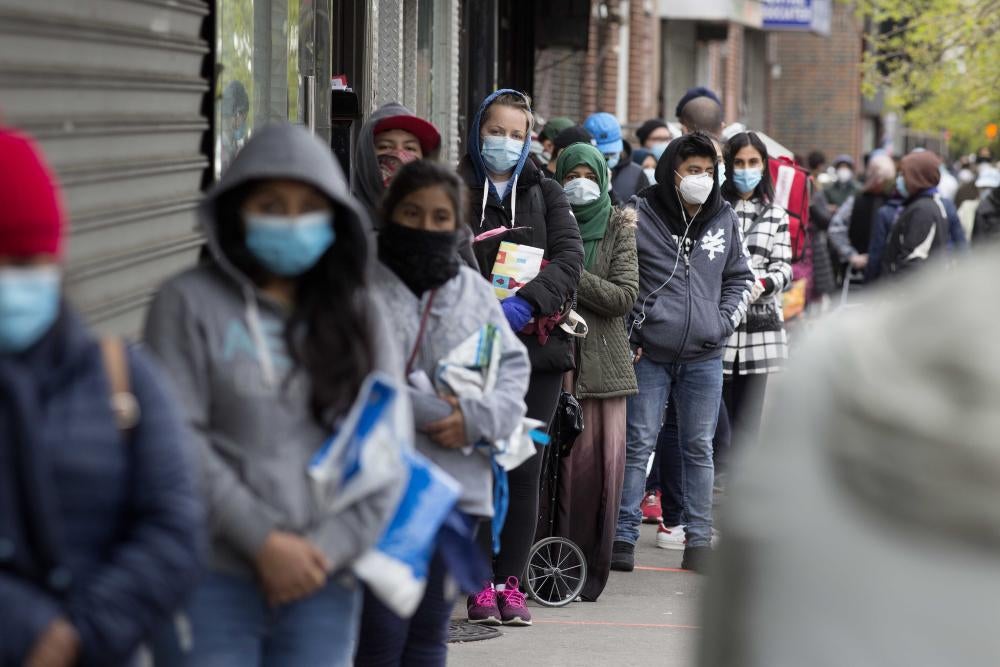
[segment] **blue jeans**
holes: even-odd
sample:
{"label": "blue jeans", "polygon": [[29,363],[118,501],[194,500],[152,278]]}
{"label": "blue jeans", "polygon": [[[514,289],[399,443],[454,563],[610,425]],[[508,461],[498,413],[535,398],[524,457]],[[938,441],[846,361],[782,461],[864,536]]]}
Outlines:
{"label": "blue jeans", "polygon": [[661,364],[642,358],[635,367],[639,390],[638,394],[627,399],[626,455],[625,475],[619,512],[616,540],[636,544],[642,517],[640,504],[644,494],[647,462],[655,447],[668,401],[673,402],[677,416],[677,428],[682,457],[681,484],[688,547],[709,546],[711,541],[713,485],[714,481],[713,444],[719,413],[723,385],[722,358],[695,363]]}
{"label": "blue jeans", "polygon": [[441,556],[436,554],[432,560],[429,568],[425,593],[415,614],[410,618],[401,618],[385,605],[369,590],[365,591],[360,637],[354,665],[358,667],[445,667],[447,660],[447,646],[449,622],[455,603],[454,598],[446,594],[447,580],[446,565]]}
{"label": "blue jeans", "polygon": [[277,608],[270,607],[256,581],[249,577],[213,572],[198,586],[184,614],[170,631],[152,643],[156,667],[298,667],[308,665],[327,667],[347,667],[352,664],[361,611],[361,585],[352,580],[346,584],[332,578],[324,588],[310,596]]}

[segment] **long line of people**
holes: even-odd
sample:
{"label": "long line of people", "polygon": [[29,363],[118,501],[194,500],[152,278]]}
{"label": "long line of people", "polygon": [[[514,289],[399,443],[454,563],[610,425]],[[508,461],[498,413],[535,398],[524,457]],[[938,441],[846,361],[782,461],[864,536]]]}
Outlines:
{"label": "long line of people", "polygon": [[[373,428],[355,417],[370,377],[384,378],[403,410],[408,438],[380,440],[380,450],[337,463],[344,478],[375,459],[419,455],[455,485],[455,513],[478,547],[483,585],[464,593],[470,623],[531,626],[521,579],[537,529],[542,444],[506,471],[498,456],[528,423],[549,424],[564,389],[581,400],[586,427],[561,465],[555,530],[583,547],[590,573],[580,596],[597,601],[613,570],[632,571],[641,520],[659,521],[656,546],[685,550],[681,567],[702,573],[714,542],[713,493],[731,445],[747,447],[759,428],[767,376],[781,369],[789,353],[782,298],[795,276],[788,213],[776,203],[767,145],[754,131],[722,139],[722,105],[711,90],[689,90],[678,106],[679,137],[660,119],[642,124],[633,149],[613,115],[551,119],[534,138],[535,118],[527,95],[503,88],[485,98],[470,125],[466,153],[456,170],[437,162],[441,136],[433,125],[396,103],[379,108],[363,127],[348,180],[327,148],[301,127],[270,125],[253,132],[198,208],[207,247],[198,265],[163,284],[148,311],[142,347],[94,336],[61,295],[62,240],[68,226],[55,180],[32,140],[10,130],[0,131],[0,202],[0,626],[0,665],[128,665],[145,643],[158,665],[445,665],[448,624],[462,577],[443,536],[424,549],[418,600],[407,612],[360,579],[355,566],[423,502],[399,511],[406,484],[380,476],[346,506],[324,504],[309,476],[316,459],[343,428]],[[939,191],[940,160],[926,150],[905,155],[898,170],[886,155],[870,158],[864,188],[853,185],[852,160],[838,157],[838,182],[817,197],[838,259],[870,280],[907,271],[961,244]],[[984,168],[976,182],[973,240],[997,234],[1000,177]],[[472,358],[461,379],[482,389],[464,392],[442,382],[443,369],[460,349]],[[576,338],[561,327],[572,315],[587,321],[587,337]]]}

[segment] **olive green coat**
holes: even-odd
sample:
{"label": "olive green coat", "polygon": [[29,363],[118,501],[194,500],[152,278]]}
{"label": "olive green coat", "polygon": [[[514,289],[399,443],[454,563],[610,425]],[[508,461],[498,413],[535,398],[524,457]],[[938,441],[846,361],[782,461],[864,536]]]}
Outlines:
{"label": "olive green coat", "polygon": [[599,242],[596,260],[591,271],[584,271],[578,288],[577,311],[587,322],[589,329],[588,336],[578,342],[578,374],[575,394],[579,398],[612,398],[637,394],[638,389],[624,324],[625,316],[630,313],[638,293],[638,264],[635,233],[636,215],[634,209],[612,209],[610,224],[605,237]]}

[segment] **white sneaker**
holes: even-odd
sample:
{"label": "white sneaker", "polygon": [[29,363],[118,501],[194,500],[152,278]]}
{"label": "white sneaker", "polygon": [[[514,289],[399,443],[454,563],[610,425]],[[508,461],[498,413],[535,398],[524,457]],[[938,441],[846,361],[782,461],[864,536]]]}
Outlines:
{"label": "white sneaker", "polygon": [[656,545],[658,548],[672,550],[684,550],[686,542],[686,538],[684,526],[680,525],[669,528],[664,525],[664,523],[659,522],[656,538]]}

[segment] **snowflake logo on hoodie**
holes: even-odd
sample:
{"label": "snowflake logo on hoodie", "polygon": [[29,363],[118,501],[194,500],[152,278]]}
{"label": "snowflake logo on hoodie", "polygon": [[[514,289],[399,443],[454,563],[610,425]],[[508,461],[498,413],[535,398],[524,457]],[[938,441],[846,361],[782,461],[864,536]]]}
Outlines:
{"label": "snowflake logo on hoodie", "polygon": [[709,252],[709,261],[714,261],[715,257],[717,253],[721,254],[725,253],[725,243],[724,230],[720,228],[713,233],[711,232],[703,238],[701,246],[703,250]]}

